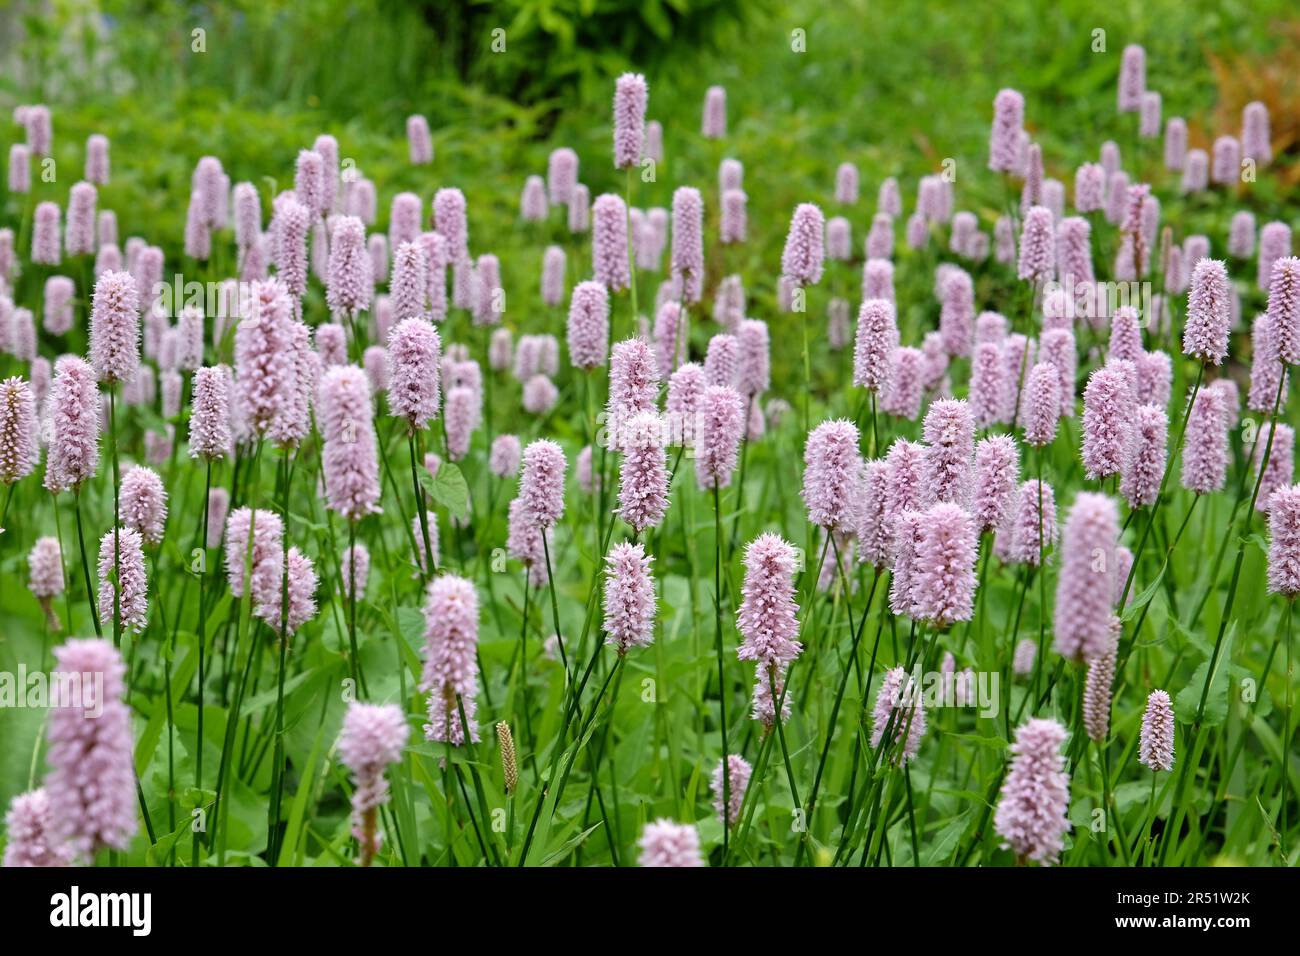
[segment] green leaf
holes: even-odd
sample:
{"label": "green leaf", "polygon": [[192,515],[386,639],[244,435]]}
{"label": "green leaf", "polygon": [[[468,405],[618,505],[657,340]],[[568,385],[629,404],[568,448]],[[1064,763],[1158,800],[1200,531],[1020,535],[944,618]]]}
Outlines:
{"label": "green leaf", "polygon": [[944,827],[932,841],[922,850],[921,859],[921,865],[929,867],[939,865],[946,860],[953,850],[969,822],[970,811],[963,811]]}
{"label": "green leaf", "polygon": [[1178,720],[1187,725],[1195,722],[1202,695],[1209,680],[1201,723],[1206,726],[1217,726],[1227,718],[1227,697],[1230,683],[1228,662],[1231,656],[1232,645],[1236,627],[1234,623],[1228,630],[1216,660],[1213,674],[1209,673],[1210,661],[1205,661],[1195,670],[1189,683],[1178,693],[1175,703]]}
{"label": "green leaf", "polygon": [[439,467],[436,477],[425,470],[420,470],[419,475],[420,484],[433,503],[440,505],[446,508],[454,518],[463,519],[468,517],[468,487],[463,475],[457,465],[444,461]]}
{"label": "green leaf", "polygon": [[1123,615],[1123,620],[1126,622],[1134,618],[1149,603],[1157,592],[1168,566],[1167,560],[1161,567],[1160,571],[1147,587],[1135,598],[1131,600]]}

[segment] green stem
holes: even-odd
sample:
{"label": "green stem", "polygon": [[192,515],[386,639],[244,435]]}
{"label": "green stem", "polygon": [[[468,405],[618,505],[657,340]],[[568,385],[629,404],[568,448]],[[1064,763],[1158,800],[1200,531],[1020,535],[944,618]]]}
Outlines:
{"label": "green stem", "polygon": [[[722,632],[721,575],[722,531],[720,512],[720,492],[715,482],[712,492],[715,520],[715,643],[717,662],[719,693],[719,705],[723,776],[723,806],[725,811],[730,807],[731,783],[726,706],[728,688],[725,677]],[[725,864],[729,843],[729,811],[722,814],[723,830],[723,860]]]}

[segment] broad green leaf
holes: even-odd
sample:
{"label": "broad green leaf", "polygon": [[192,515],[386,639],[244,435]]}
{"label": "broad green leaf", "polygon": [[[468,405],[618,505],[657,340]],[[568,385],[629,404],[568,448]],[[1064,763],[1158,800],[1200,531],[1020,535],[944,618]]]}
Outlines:
{"label": "broad green leaf", "polygon": [[463,519],[469,516],[468,486],[460,469],[454,463],[444,462],[440,464],[436,477],[423,468],[419,472],[419,480],[422,487],[433,503],[444,506],[454,518]]}
{"label": "broad green leaf", "polygon": [[[1209,728],[1221,724],[1227,716],[1227,697],[1230,683],[1229,674],[1229,664],[1236,627],[1235,623],[1228,629],[1214,667],[1214,672],[1210,674],[1210,661],[1205,661],[1195,670],[1189,683],[1176,695],[1175,708],[1178,721],[1185,724],[1195,723],[1203,692],[1206,696],[1201,723]],[[1204,690],[1209,680],[1208,692]]]}

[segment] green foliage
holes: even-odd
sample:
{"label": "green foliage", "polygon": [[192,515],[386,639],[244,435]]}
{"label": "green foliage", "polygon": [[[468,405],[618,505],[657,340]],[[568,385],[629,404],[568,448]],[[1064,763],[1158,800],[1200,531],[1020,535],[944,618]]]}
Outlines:
{"label": "green foliage", "polygon": [[[537,301],[542,246],[555,241],[569,252],[569,284],[590,273],[588,247],[555,221],[521,228],[517,193],[556,145],[573,146],[593,195],[625,188],[609,159],[611,80],[626,68],[647,72],[651,117],[665,124],[666,156],[653,181],[633,180],[635,206],[669,206],[674,186],[693,183],[707,196],[708,289],[729,273],[744,275],[751,314],[772,324],[774,394],[797,405],[808,390],[813,418],[862,415],[860,395],[845,386],[850,356],[826,347],[821,317],[831,294],[856,299],[859,264],[834,263],[810,300],[814,381],[803,385],[799,319],[776,311],[774,282],[789,211],[799,201],[829,202],[836,164],[851,159],[862,169],[863,201],[847,210],[860,248],[881,179],[898,175],[908,209],[915,177],[955,159],[958,201],[990,229],[1006,198],[984,171],[990,100],[1001,85],[1021,88],[1051,176],[1064,180],[1109,137],[1157,183],[1164,219],[1222,245],[1233,208],[1294,220],[1285,187],[1269,176],[1243,195],[1179,197],[1150,143],[1135,144],[1113,105],[1119,49],[1134,39],[1147,45],[1150,81],[1200,138],[1211,131],[1219,94],[1202,65],[1204,52],[1271,56],[1285,3],[1027,3],[982,4],[744,3],[697,0],[510,0],[500,4],[346,0],[247,0],[196,7],[178,0],[103,0],[106,28],[87,32],[67,6],[23,19],[25,38],[0,86],[6,104],[44,99],[54,106],[58,180],[32,198],[64,201],[92,131],[112,137],[114,174],[99,203],[118,212],[123,232],[163,244],[169,267],[206,278],[229,274],[231,253],[207,266],[184,260],[180,244],[191,172],[199,155],[219,155],[232,179],[259,185],[265,217],[275,191],[289,184],[295,153],[327,130],[380,190],[379,232],[393,193],[459,185],[468,196],[472,248],[500,256],[512,332],[563,334],[563,313]],[[582,702],[593,721],[556,750],[570,677],[543,644],[558,629],[576,670],[602,642],[595,504],[570,486],[565,519],[552,532],[559,626],[546,589],[526,588],[521,566],[498,560],[513,483],[487,474],[485,427],[464,461],[417,478],[438,524],[445,570],[473,577],[481,598],[482,744],[454,751],[421,739],[427,700],[416,688],[426,628],[410,530],[413,503],[404,426],[380,414],[379,439],[391,468],[379,514],[355,529],[372,554],[371,581],[355,607],[360,663],[371,699],[396,702],[411,716],[412,744],[390,777],[393,792],[379,864],[482,864],[475,773],[491,813],[508,807],[490,722],[510,720],[522,763],[512,831],[484,835],[490,851],[517,863],[532,809],[543,808],[528,862],[538,865],[632,863],[647,819],[697,820],[704,851],[719,862],[724,831],[710,807],[709,779],[721,751],[713,631],[713,514],[683,459],[665,529],[642,538],[654,555],[661,609],[654,646],[628,656],[602,707],[595,694],[614,657],[606,647]],[[1228,491],[1199,505],[1180,545],[1164,555],[1193,499],[1173,480],[1122,617],[1133,649],[1117,681],[1108,758],[1114,825],[1125,830],[1127,847],[1089,830],[1105,794],[1095,747],[1077,749],[1067,864],[1140,862],[1148,813],[1178,838],[1176,862],[1278,862],[1279,785],[1298,771],[1277,729],[1288,691],[1278,643],[1285,608],[1263,589],[1263,540],[1252,534],[1224,639],[1211,669],[1242,519],[1231,507],[1249,453],[1235,439]],[[154,831],[133,841],[127,863],[189,862],[191,811],[211,808],[228,727],[236,756],[226,784],[222,847],[203,845],[204,862],[266,866],[277,638],[230,595],[211,550],[203,740],[198,737],[197,583],[186,574],[204,484],[182,449],[162,467],[173,513],[165,545],[150,555],[152,616],[132,664],[136,763]],[[351,687],[350,612],[337,567],[348,529],[314,495],[320,449],[310,444],[295,458],[290,537],[317,564],[320,612],[294,639],[285,691],[287,769],[277,863],[355,865],[348,806],[351,783],[333,748]],[[851,678],[833,731],[829,714],[872,583],[871,570],[850,566],[853,597],[807,588],[806,655],[796,673],[791,762],[805,800],[823,739],[834,733],[804,862],[829,863],[865,784],[898,776],[860,763],[873,686]],[[921,865],[1012,864],[987,825],[1014,728],[1008,718],[938,711],[912,774]],[[32,478],[18,485],[0,556],[0,671],[45,663],[58,639],[24,587],[25,555],[36,535],[62,532],[71,590],[55,607],[69,634],[92,631],[66,495],[56,504]],[[817,558],[798,495],[802,436],[797,411],[747,449],[746,484],[724,495],[723,624],[727,654],[734,655],[734,600],[741,583],[740,547],[760,531],[777,531]],[[1055,593],[1018,569],[991,562],[978,622],[937,635],[935,648],[979,669],[999,665],[1018,638],[1039,636],[1040,593]],[[1192,761],[1186,738],[1206,686],[1201,763],[1182,796],[1132,759],[1146,692],[1159,685],[1176,695],[1181,763]],[[589,439],[582,378],[560,371],[561,406],[544,422],[519,412],[519,383],[488,372],[495,433],[557,437],[572,456]],[[778,753],[767,770],[746,842],[731,863],[790,864],[798,851],[790,820],[794,803]],[[44,713],[7,707],[0,714],[0,805],[42,779]],[[905,341],[934,325],[933,252],[899,246],[896,281]],[[745,161],[752,241],[737,249],[716,243],[715,172],[724,155]],[[857,672],[899,663],[910,645],[907,625],[881,614],[882,584],[865,627]],[[1083,481],[1076,418],[1039,461],[1063,511]],[[729,655],[731,749],[752,759],[763,739],[746,708],[750,676]],[[1020,287],[990,262],[973,269],[979,302],[1026,321]],[[724,144],[698,138],[703,90],[715,82],[729,89],[730,135]],[[437,155],[433,167],[410,167],[403,120],[416,110],[430,117]],[[153,408],[123,413],[123,461],[144,460],[143,434],[164,425]],[[112,523],[106,467],[80,498],[92,540]],[[277,455],[267,448],[253,480],[241,462],[240,492],[274,508]],[[1063,667],[1040,713],[1069,720],[1083,671]],[[893,816],[878,857],[898,865],[913,861],[911,833]],[[484,331],[453,317],[444,336],[482,354]],[[40,314],[40,287],[34,272],[20,280],[15,298]],[[634,326],[626,296],[614,298],[613,337],[624,338]],[[692,349],[701,354],[714,326],[693,312]],[[0,222],[18,224],[25,204],[0,193]],[[1008,679],[1012,714],[1029,705],[1029,683]],[[47,357],[84,348],[77,335],[41,344]],[[880,438],[917,437],[918,423],[889,421]],[[245,665],[251,677],[236,722],[233,689]],[[1264,296],[1242,281],[1244,314],[1261,309]],[[325,319],[317,287],[304,302],[309,323]],[[641,303],[652,301],[658,276],[642,272]],[[506,53],[489,50],[494,27],[506,29]],[[1093,52],[1093,29],[1106,30],[1106,52]],[[806,53],[791,49],[793,30],[806,31]],[[228,462],[215,471],[225,488],[235,479]],[[570,786],[560,798],[550,756]],[[1174,394],[1191,385],[1180,364]],[[0,355],[0,374],[23,371]],[[200,751],[205,779],[192,784]]]}

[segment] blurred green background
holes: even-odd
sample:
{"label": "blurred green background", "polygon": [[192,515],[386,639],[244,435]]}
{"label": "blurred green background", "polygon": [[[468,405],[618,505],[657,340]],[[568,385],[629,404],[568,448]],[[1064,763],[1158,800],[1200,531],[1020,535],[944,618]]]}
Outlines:
{"label": "blurred green background", "polygon": [[[1276,151],[1294,150],[1300,128],[1300,10],[1285,0],[1146,0],[1100,5],[1084,1],[979,3],[739,0],[423,0],[244,0],[215,4],[152,0],[16,0],[0,13],[0,105],[42,100],[55,107],[56,157],[79,170],[86,135],[101,130],[114,140],[114,175],[101,203],[118,209],[125,235],[146,228],[170,251],[179,250],[190,172],[201,154],[218,154],[234,180],[290,176],[294,155],[326,130],[381,188],[381,229],[392,193],[457,183],[469,192],[478,248],[507,256],[523,176],[544,170],[546,151],[561,143],[578,149],[591,194],[623,188],[609,161],[609,104],[614,76],[628,68],[645,72],[650,83],[650,116],[664,122],[668,158],[656,185],[638,193],[638,204],[665,203],[677,183],[712,184],[722,154],[741,158],[763,191],[750,199],[757,235],[780,241],[767,213],[782,218],[801,199],[830,200],[835,165],[850,158],[863,169],[864,210],[854,227],[865,229],[879,179],[900,174],[909,201],[916,177],[951,156],[958,161],[958,204],[975,205],[962,180],[963,165],[982,180],[991,98],[1007,84],[1026,93],[1028,126],[1043,146],[1049,174],[1065,180],[1107,135],[1129,144],[1115,110],[1114,82],[1123,45],[1139,41],[1148,50],[1148,86],[1163,93],[1166,114],[1187,117],[1194,146],[1239,127],[1240,106],[1255,97],[1270,103]],[[717,82],[728,89],[730,128],[725,150],[697,137],[704,90]],[[429,116],[439,157],[432,168],[414,169],[405,161],[404,118],[414,111]],[[1266,215],[1275,193],[1263,187],[1252,196]],[[1093,52],[1097,30],[1104,31],[1104,52]],[[805,53],[792,50],[801,30]]]}

